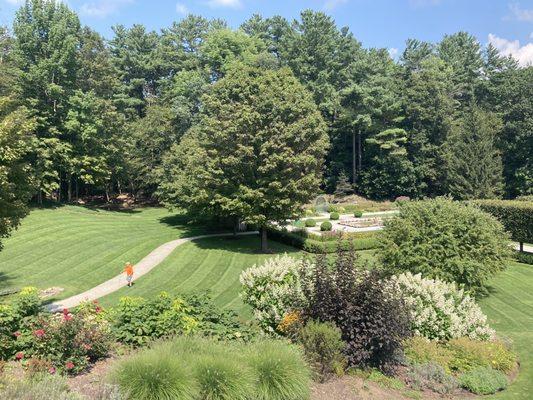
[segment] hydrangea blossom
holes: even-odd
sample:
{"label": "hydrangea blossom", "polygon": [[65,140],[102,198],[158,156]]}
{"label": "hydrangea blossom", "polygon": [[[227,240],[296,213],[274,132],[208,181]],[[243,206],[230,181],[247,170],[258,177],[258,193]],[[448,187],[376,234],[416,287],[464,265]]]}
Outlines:
{"label": "hydrangea blossom", "polygon": [[302,264],[301,260],[294,259],[286,254],[266,260],[263,265],[256,265],[242,272],[240,279],[243,289],[241,293],[241,297],[245,303],[251,306],[255,317],[262,329],[266,332],[271,333],[275,332],[277,327],[286,313],[300,304],[303,299],[303,295],[299,277],[299,270]]}
{"label": "hydrangea blossom", "polygon": [[447,340],[454,338],[465,337],[480,340],[488,340],[494,337],[495,332],[487,325],[487,318],[476,303],[473,298],[457,287],[455,283],[450,283],[435,279],[424,278],[419,274],[413,275],[410,271],[391,278],[392,284],[401,292],[406,304],[410,307],[414,334],[430,339]]}

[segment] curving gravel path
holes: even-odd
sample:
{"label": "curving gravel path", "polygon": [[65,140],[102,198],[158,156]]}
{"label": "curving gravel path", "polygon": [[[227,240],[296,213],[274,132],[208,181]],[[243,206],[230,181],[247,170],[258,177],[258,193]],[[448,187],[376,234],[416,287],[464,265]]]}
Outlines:
{"label": "curving gravel path", "polygon": [[[47,305],[47,309],[52,312],[59,312],[66,308],[72,308],[77,306],[83,302],[95,300],[123,288],[126,284],[125,276],[123,273],[97,286],[82,293],[63,300],[57,301]],[[221,237],[232,236],[234,233],[224,233],[222,234],[210,234],[178,239],[165,243],[154,250],[135,265],[134,270],[134,280],[146,274],[162,262],[167,257],[171,254],[176,247],[188,242],[200,239],[215,237]],[[256,234],[259,232],[245,232],[238,235],[249,235]]]}

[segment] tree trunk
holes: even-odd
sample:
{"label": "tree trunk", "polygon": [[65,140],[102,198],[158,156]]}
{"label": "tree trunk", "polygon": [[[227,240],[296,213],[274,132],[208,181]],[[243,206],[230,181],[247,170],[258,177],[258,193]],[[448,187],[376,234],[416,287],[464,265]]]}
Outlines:
{"label": "tree trunk", "polygon": [[352,178],[352,182],[355,186],[356,182],[356,177],[357,173],[356,168],[356,134],[355,129],[352,133]]}
{"label": "tree trunk", "polygon": [[523,242],[519,242],[519,251],[522,252],[524,251],[524,244]]}
{"label": "tree trunk", "polygon": [[358,170],[360,174],[362,167],[362,156],[361,137],[361,132],[359,129],[358,134]]}
{"label": "tree trunk", "polygon": [[80,200],[79,199],[79,187],[78,180],[79,179],[75,178],[75,193],[76,201]]}
{"label": "tree trunk", "polygon": [[267,229],[266,226],[262,226],[260,230],[261,238],[261,250],[263,253],[267,253],[268,251],[267,233]]}
{"label": "tree trunk", "polygon": [[39,187],[38,191],[37,200],[38,198],[38,203],[41,207],[42,206],[43,200],[42,195],[42,191]]}
{"label": "tree trunk", "polygon": [[109,189],[108,185],[106,183],[105,187],[105,191],[106,201],[108,203],[110,202]]}
{"label": "tree trunk", "polygon": [[72,176],[73,175],[69,174],[67,176],[68,181],[67,184],[67,197],[69,204],[72,200]]}
{"label": "tree trunk", "polygon": [[238,237],[237,236],[239,229],[239,219],[236,215],[234,218],[233,225],[233,231],[234,237]]}

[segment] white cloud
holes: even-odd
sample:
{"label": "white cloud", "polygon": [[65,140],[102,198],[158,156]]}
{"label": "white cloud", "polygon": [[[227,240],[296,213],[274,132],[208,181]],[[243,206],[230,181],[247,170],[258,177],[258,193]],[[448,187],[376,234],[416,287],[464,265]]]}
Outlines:
{"label": "white cloud", "polygon": [[241,8],[242,6],[241,0],[209,0],[207,3],[210,7],[215,8],[235,8],[233,9]]}
{"label": "white cloud", "polygon": [[521,21],[533,22],[533,9],[524,9],[520,8],[520,4],[518,3],[512,3],[508,5],[514,19]]}
{"label": "white cloud", "polygon": [[176,6],[176,12],[179,14],[184,15],[189,13],[189,11],[186,5],[182,3],[177,3]]}
{"label": "white cloud", "polygon": [[399,52],[400,51],[396,48],[389,48],[388,51],[391,58],[395,59]]}
{"label": "white cloud", "polygon": [[524,67],[529,65],[533,65],[533,44],[532,42],[525,44],[521,47],[519,40],[510,41],[504,38],[501,38],[493,34],[488,34],[488,42],[490,43],[499,50],[501,54],[506,55],[510,55],[518,61],[519,65]]}
{"label": "white cloud", "polygon": [[103,18],[114,13],[124,6],[133,2],[133,0],[98,0],[82,4],[80,8],[80,12],[85,15],[96,17]]}
{"label": "white cloud", "polygon": [[338,7],[339,6],[348,2],[348,0],[327,0],[324,4],[323,8],[326,10],[330,11]]}

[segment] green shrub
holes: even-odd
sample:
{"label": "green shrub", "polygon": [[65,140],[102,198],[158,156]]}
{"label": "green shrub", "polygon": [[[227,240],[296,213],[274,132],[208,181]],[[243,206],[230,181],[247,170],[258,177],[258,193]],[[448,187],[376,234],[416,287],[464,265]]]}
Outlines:
{"label": "green shrub", "polygon": [[424,364],[429,362],[433,362],[441,366],[448,373],[460,373],[467,372],[478,367],[489,367],[507,373],[511,372],[517,365],[517,357],[505,344],[498,340],[492,341],[480,341],[467,338],[453,339],[448,342],[444,342],[430,341],[424,338],[414,337],[405,342],[404,349],[407,360],[412,364]]}
{"label": "green shrub", "polygon": [[378,236],[376,232],[336,233],[317,235],[310,232],[303,231],[289,232],[285,229],[281,230],[269,227],[268,232],[269,238],[303,250],[310,253],[320,254],[327,253],[334,253],[338,250],[339,244],[342,251],[347,251],[353,248],[357,250],[364,250],[377,248],[379,244]]}
{"label": "green shrub", "polygon": [[172,297],[167,292],[162,292],[156,297],[149,300],[139,297],[124,297],[120,299],[119,304],[113,311],[112,318],[112,326],[114,334],[117,340],[128,345],[139,346],[147,344],[151,340],[175,334],[188,333],[196,330],[198,323],[196,319],[191,316],[191,308],[181,297]]}
{"label": "green shrub", "polygon": [[353,214],[355,218],[361,218],[363,215],[363,211],[359,210],[355,210]]}
{"label": "green shrub", "polygon": [[185,297],[171,296],[165,292],[161,292],[156,298],[146,299],[138,297],[124,297],[120,299],[119,304],[110,315],[113,333],[118,341],[133,346],[142,346],[155,339],[173,335],[193,333],[193,332],[208,336],[212,336],[223,339],[233,339],[237,337],[248,338],[254,334],[249,329],[239,322],[237,315],[232,310],[222,310],[213,303],[208,293],[194,294]]}
{"label": "green shrub", "polygon": [[342,332],[331,323],[322,323],[313,321],[309,321],[299,333],[298,339],[304,350],[306,357],[320,381],[325,381],[330,374],[342,370],[344,362],[343,351],[345,347],[342,337]]}
{"label": "green shrub", "polygon": [[315,227],[316,225],[316,221],[314,219],[310,218],[305,220],[305,226],[308,227]]}
{"label": "green shrub", "polygon": [[462,372],[471,370],[477,367],[489,367],[507,373],[511,372],[516,366],[517,362],[517,356],[500,341],[482,342],[465,338],[459,338],[448,342],[447,347],[452,351],[454,356],[449,365],[450,369],[455,371]]}
{"label": "green shrub", "polygon": [[493,394],[508,387],[508,382],[506,376],[501,372],[488,367],[480,367],[463,374],[460,378],[460,382],[461,386],[473,393],[483,395]]}
{"label": "green shrub", "polygon": [[124,394],[133,400],[165,400],[175,399],[192,400],[196,398],[197,389],[189,366],[171,353],[169,345],[160,345],[151,349],[143,351],[119,362],[113,374],[113,379],[120,387]]}
{"label": "green shrub", "polygon": [[405,203],[401,206],[399,215],[386,221],[384,230],[382,230],[379,256],[382,263],[392,272],[402,272],[407,271],[431,278],[437,278],[450,282],[455,282],[475,292],[484,292],[487,282],[495,273],[504,269],[507,261],[511,254],[508,237],[501,224],[495,218],[473,206],[451,201],[445,197],[431,200]]}
{"label": "green shrub", "polygon": [[436,341],[431,341],[425,338],[415,336],[415,337],[409,339],[404,342],[404,351],[406,358],[409,363],[414,365],[421,364],[425,364],[433,362],[436,364],[441,366],[447,373],[451,372],[449,365],[452,362],[454,355],[452,350]]}
{"label": "green shrub", "polygon": [[311,376],[309,368],[297,348],[292,345],[279,341],[263,341],[255,344],[250,349],[247,357],[252,368],[256,376],[255,387],[255,395],[254,399],[263,400],[305,400],[309,398],[310,376]]}
{"label": "green shrub", "polygon": [[510,233],[513,240],[518,242],[533,243],[533,201],[507,200],[481,200],[473,202],[484,211],[496,217],[504,226],[506,230]]}
{"label": "green shrub", "polygon": [[433,362],[429,362],[427,363],[414,365],[414,366],[408,375],[410,386],[418,390],[430,390],[442,394],[449,394],[455,391],[459,386],[457,379],[445,371],[443,367]]}
{"label": "green shrub", "polygon": [[28,323],[27,328],[22,330],[22,335],[17,338],[21,345],[18,352],[23,353],[25,359],[33,358],[49,362],[55,370],[65,372],[69,374],[76,374],[86,369],[89,363],[106,357],[110,352],[113,342],[109,324],[104,318],[98,318],[99,308],[95,303],[92,308],[86,307],[77,312],[71,313],[65,308],[61,316],[54,316],[46,313]]}
{"label": "green shrub", "polygon": [[320,226],[320,230],[323,231],[330,231],[332,230],[332,226],[331,222],[327,221],[324,221]]}
{"label": "green shrub", "polygon": [[330,215],[330,220],[339,220],[340,216],[339,213],[335,212],[332,212]]}
{"label": "green shrub", "polygon": [[533,265],[533,253],[530,253],[517,251],[516,253],[515,251],[515,259],[519,262],[521,263]]}

